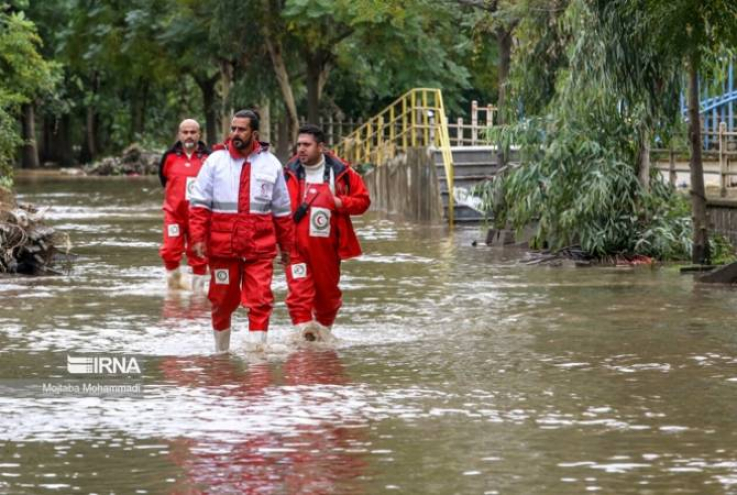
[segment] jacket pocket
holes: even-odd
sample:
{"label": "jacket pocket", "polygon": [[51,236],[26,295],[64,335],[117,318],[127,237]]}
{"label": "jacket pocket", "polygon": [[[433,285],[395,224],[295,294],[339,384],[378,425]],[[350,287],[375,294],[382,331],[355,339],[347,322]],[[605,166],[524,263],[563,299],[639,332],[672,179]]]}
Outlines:
{"label": "jacket pocket", "polygon": [[232,245],[233,231],[233,221],[229,219],[223,219],[213,218],[211,224],[209,244],[209,255],[215,257],[220,257],[231,258],[235,256]]}
{"label": "jacket pocket", "polygon": [[276,236],[273,221],[271,215],[259,215],[254,218],[254,251],[258,254],[276,254]]}
{"label": "jacket pocket", "polygon": [[233,229],[232,248],[236,256],[241,257],[249,257],[253,253],[254,228],[252,218],[243,218],[236,221]]}
{"label": "jacket pocket", "polygon": [[264,202],[267,202],[272,200],[274,186],[276,181],[276,176],[268,175],[263,173],[259,173],[254,176],[255,182],[252,192],[254,199]]}
{"label": "jacket pocket", "polygon": [[231,232],[211,230],[209,249],[209,256],[214,257],[219,257],[230,258],[235,256],[232,248],[231,241]]}

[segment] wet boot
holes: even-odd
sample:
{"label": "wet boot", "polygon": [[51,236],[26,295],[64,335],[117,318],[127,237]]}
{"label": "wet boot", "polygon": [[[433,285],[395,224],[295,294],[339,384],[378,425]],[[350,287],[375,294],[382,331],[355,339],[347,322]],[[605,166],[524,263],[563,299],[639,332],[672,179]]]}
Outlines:
{"label": "wet boot", "polygon": [[265,350],[267,339],[267,331],[250,330],[247,335],[245,344],[245,348],[247,352],[262,352]]}
{"label": "wet boot", "polygon": [[287,341],[292,344],[298,344],[304,341],[304,332],[308,325],[312,325],[312,322],[303,322],[294,325],[294,330],[288,333]]}
{"label": "wet boot", "polygon": [[215,354],[224,354],[229,352],[230,347],[230,343],[231,329],[229,328],[224,330],[219,331],[217,330],[213,330],[215,349]]}
{"label": "wet boot", "polygon": [[173,270],[167,270],[167,284],[168,288],[173,290],[177,290],[181,288],[182,280],[182,274],[180,268],[177,268]]}
{"label": "wet boot", "polygon": [[193,274],[191,280],[191,289],[194,294],[198,295],[202,295],[207,294],[207,283],[209,279],[209,275],[199,275]]}
{"label": "wet boot", "polygon": [[318,322],[314,321],[305,322],[295,325],[295,331],[293,334],[293,340],[297,342],[312,342],[320,340],[319,328],[320,326]]}
{"label": "wet boot", "polygon": [[320,342],[326,342],[324,343],[332,342],[336,339],[332,334],[332,326],[325,326],[318,322],[315,322],[314,330],[316,335],[316,340]]}

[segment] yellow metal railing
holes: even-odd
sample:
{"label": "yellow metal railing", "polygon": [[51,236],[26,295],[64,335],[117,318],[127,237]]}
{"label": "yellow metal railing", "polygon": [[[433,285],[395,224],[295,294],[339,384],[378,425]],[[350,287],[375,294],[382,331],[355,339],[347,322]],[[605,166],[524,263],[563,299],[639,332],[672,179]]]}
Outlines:
{"label": "yellow metal railing", "polygon": [[448,190],[448,219],[451,226],[454,222],[454,198],[453,193],[454,173],[447,119],[440,89],[416,88],[406,93],[350,134],[342,139],[335,149],[337,155],[355,164],[370,163],[378,167],[385,165],[390,160],[411,147],[435,147],[441,151]]}

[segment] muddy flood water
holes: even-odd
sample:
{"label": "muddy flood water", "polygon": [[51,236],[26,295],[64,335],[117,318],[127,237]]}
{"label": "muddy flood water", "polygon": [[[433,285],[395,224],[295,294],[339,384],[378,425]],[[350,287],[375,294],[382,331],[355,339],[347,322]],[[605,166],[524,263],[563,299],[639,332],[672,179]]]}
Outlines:
{"label": "muddy flood water", "polygon": [[[344,306],[335,325],[336,345],[291,347],[284,344],[290,327],[284,303],[286,284],[281,266],[275,269],[276,306],[270,336],[275,348],[264,354],[250,354],[240,349],[248,319],[241,308],[234,318],[233,355],[213,357],[208,301],[185,292],[168,292],[157,250],[161,239],[161,190],[155,178],[82,179],[18,178],[19,199],[44,208],[50,224],[69,233],[78,259],[66,276],[0,280],[0,494],[386,494],[692,494],[737,493],[737,290],[702,286],[672,268],[555,268],[517,265],[518,252],[470,245],[480,231],[421,226],[387,220],[373,212],[355,221],[365,255],[343,265]],[[34,384],[71,380],[66,358],[96,354],[135,357],[140,366],[141,395],[117,397],[25,392]]]}

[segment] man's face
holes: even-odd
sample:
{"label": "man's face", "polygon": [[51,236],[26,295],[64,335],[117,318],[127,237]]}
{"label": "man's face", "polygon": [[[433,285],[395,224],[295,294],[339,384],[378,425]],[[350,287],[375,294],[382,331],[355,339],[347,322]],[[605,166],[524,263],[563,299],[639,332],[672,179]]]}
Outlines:
{"label": "man's face", "polygon": [[298,136],[297,147],[297,154],[300,161],[303,165],[309,165],[307,166],[316,165],[320,161],[323,148],[322,144],[317,142],[315,137],[311,134],[301,134]]}
{"label": "man's face", "polygon": [[185,121],[180,124],[178,136],[179,140],[188,151],[195,147],[200,138],[200,129],[197,123],[190,121]]}
{"label": "man's face", "polygon": [[234,147],[239,150],[247,150],[251,145],[253,138],[253,131],[252,131],[249,118],[233,118],[231,124],[230,138]]}

